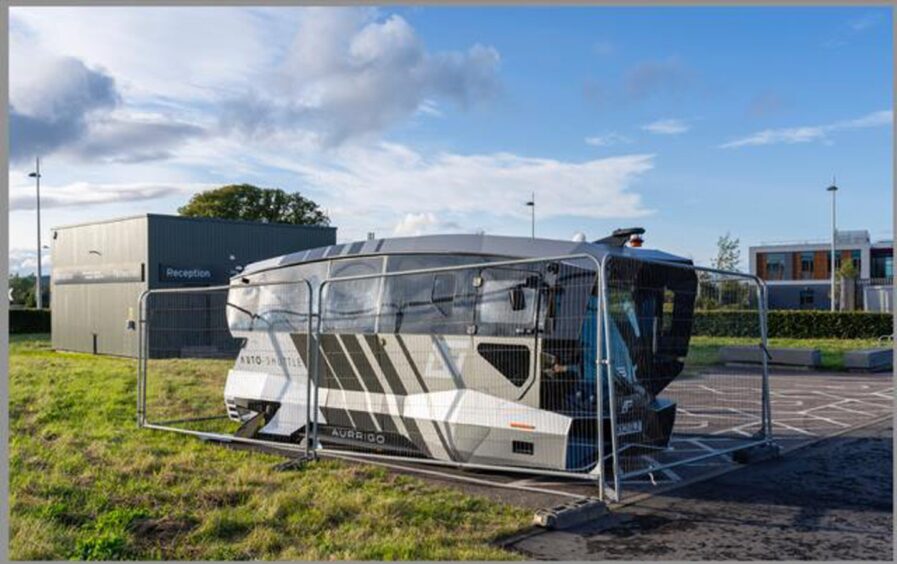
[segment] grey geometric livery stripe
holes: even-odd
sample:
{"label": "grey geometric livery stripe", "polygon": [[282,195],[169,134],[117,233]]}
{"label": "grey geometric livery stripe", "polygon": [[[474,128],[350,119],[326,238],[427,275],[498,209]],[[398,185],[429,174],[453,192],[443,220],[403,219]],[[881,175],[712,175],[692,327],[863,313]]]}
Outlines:
{"label": "grey geometric livery stripe", "polygon": [[344,391],[364,391],[364,389],[356,376],[351,364],[345,354],[336,335],[330,334],[320,335],[321,350],[326,357],[335,376]]}
{"label": "grey geometric livery stripe", "polygon": [[395,338],[403,354],[423,393],[428,393],[429,390],[424,381],[403,339],[399,335],[395,335]]}
{"label": "grey geometric livery stripe", "polygon": [[369,392],[378,393],[384,393],[384,390],[373,368],[370,364],[361,346],[357,336],[352,334],[343,334],[339,336],[350,358],[356,367],[364,385]]}
{"label": "grey geometric livery stripe", "polygon": [[407,392],[393,364],[389,358],[388,354],[384,349],[379,339],[376,335],[365,335],[365,339],[373,354],[381,371],[382,372],[391,391],[395,395],[406,396]]}

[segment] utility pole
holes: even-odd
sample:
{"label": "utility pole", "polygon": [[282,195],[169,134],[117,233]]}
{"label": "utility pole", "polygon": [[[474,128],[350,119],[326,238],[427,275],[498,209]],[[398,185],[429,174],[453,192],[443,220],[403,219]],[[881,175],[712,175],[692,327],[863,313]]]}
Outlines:
{"label": "utility pole", "polygon": [[530,202],[529,200],[525,205],[531,207],[531,238],[535,240],[535,195],[533,191]]}
{"label": "utility pole", "polygon": [[41,237],[40,199],[40,180],[41,176],[40,169],[40,156],[36,157],[36,164],[35,171],[29,174],[29,177],[35,178],[36,184],[36,205],[37,227],[37,265],[36,288],[36,306],[39,310],[43,308],[42,295],[42,277],[41,256],[42,252]]}
{"label": "utility pole", "polygon": [[833,183],[826,190],[832,193],[832,228],[831,251],[830,265],[831,275],[830,285],[831,289],[831,311],[836,311],[835,299],[836,287],[836,274],[835,270],[836,258],[836,238],[837,234],[836,225],[836,193],[838,189],[835,183],[835,179],[833,176]]}

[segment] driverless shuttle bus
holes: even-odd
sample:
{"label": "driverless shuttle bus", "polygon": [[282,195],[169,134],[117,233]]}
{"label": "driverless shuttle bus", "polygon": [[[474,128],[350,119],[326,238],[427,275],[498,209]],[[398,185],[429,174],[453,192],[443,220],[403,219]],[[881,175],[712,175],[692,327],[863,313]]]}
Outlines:
{"label": "driverless shuttle bus", "polygon": [[[229,330],[243,345],[223,393],[230,418],[243,423],[242,435],[287,442],[302,440],[309,412],[318,446],[381,454],[429,458],[451,463],[587,472],[597,466],[599,426],[606,445],[614,431],[617,437],[631,436],[623,455],[666,447],[674,421],[676,405],[659,394],[681,372],[689,341],[697,281],[693,270],[672,263],[691,264],[685,259],[657,251],[627,247],[628,232],[618,233],[593,243],[476,235],[448,235],[372,240],[315,249],[251,264],[230,283],[227,312]],[[599,263],[607,258],[607,326],[600,300]],[[610,424],[608,402],[612,390],[618,410],[613,431]]]}

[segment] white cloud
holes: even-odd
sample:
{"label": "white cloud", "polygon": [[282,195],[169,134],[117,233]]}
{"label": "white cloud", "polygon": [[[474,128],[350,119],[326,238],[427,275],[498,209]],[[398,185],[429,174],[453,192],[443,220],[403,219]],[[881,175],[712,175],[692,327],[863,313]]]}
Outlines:
{"label": "white cloud", "polygon": [[[578,162],[497,152],[430,152],[380,140],[384,130],[417,116],[438,117],[450,106],[469,107],[498,93],[500,56],[493,47],[466,44],[450,51],[430,51],[407,20],[370,9],[198,9],[14,8],[15,25],[27,38],[15,60],[26,67],[36,61],[34,51],[74,56],[86,70],[111,79],[116,100],[83,120],[83,128],[47,161],[41,204],[82,222],[94,218],[89,206],[130,213],[135,207],[164,211],[197,190],[230,182],[245,181],[302,191],[328,210],[343,239],[371,231],[400,233],[493,230],[528,222],[528,209],[521,204],[536,191],[539,220],[573,215],[595,218],[635,218],[651,213],[635,189],[640,178],[654,167],[654,156],[637,154]],[[12,208],[33,210],[33,185],[27,182],[27,170],[10,171]],[[11,228],[23,244],[32,235],[24,212]],[[165,158],[164,167],[152,160]]]}
{"label": "white cloud", "polygon": [[[81,139],[85,134],[91,116],[111,110],[118,102],[118,95],[113,78],[99,70],[88,68],[82,61],[69,57],[42,56],[36,59],[34,66],[25,68],[19,63],[11,63],[10,104],[10,155],[13,162],[39,154],[46,154]],[[13,47],[13,55],[19,53],[21,49]],[[13,56],[12,61],[19,61],[19,57]]]}
{"label": "white cloud", "polygon": [[[37,261],[37,254],[36,249],[28,249],[16,248],[9,250],[9,273],[14,274],[27,275],[36,271]],[[50,252],[48,249],[43,249],[41,255],[42,275],[48,275],[52,266]]]}
{"label": "white cloud", "polygon": [[10,159],[15,162],[60,152],[86,160],[104,160],[139,161],[169,157],[174,146],[205,133],[200,126],[181,122],[171,116],[141,114],[121,109],[122,98],[116,80],[101,67],[89,67],[82,60],[68,56],[60,56],[47,52],[39,45],[31,45],[27,37],[20,32],[11,34],[10,130]]}
{"label": "white cloud", "polygon": [[[187,195],[212,186],[203,184],[130,183],[131,184],[97,184],[85,182],[78,182],[62,186],[41,186],[41,208],[72,207],[151,200],[179,194]],[[36,202],[33,187],[20,186],[11,190],[9,205],[11,212],[36,209]]]}
{"label": "white cloud", "polygon": [[408,214],[461,215],[477,218],[527,217],[527,208],[521,204],[536,192],[539,219],[574,215],[595,218],[634,218],[652,214],[632,187],[641,176],[653,168],[653,155],[628,155],[578,162],[526,157],[508,153],[474,154],[441,153],[426,155],[403,145],[381,143],[374,146],[346,146],[325,160],[321,158],[301,162],[272,153],[264,156],[264,164],[296,172],[309,193],[322,195],[319,203],[328,208],[335,225],[353,225],[362,216],[368,223],[395,225],[399,221],[420,224],[430,217],[417,215],[407,219]]}
{"label": "white cloud", "polygon": [[476,44],[463,51],[429,52],[408,22],[396,14],[379,20],[373,10],[316,8],[303,11],[296,37],[282,66],[272,77],[274,88],[261,93],[253,90],[229,100],[224,123],[255,135],[268,134],[277,129],[304,128],[318,132],[326,144],[335,145],[351,138],[380,132],[418,112],[433,113],[437,99],[444,99],[465,108],[492,97],[498,90],[498,71],[500,56],[494,48]]}
{"label": "white cloud", "polygon": [[[272,11],[229,8],[149,7],[12,7],[10,11],[11,25],[24,30],[28,37],[27,45],[39,45],[51,52],[81,59],[89,66],[99,66],[116,78],[124,95],[142,99],[153,97],[199,100],[215,100],[225,90],[241,89],[254,78],[250,69],[270,67],[282,46],[279,34],[271,32],[284,25],[295,26],[296,11],[286,10]],[[22,58],[25,65],[29,64],[30,55],[27,51]]]}
{"label": "white cloud", "polygon": [[684,120],[671,118],[669,119],[662,119],[643,125],[642,129],[654,134],[665,135],[677,135],[689,131],[690,127]]}
{"label": "white cloud", "polygon": [[587,137],[584,139],[585,143],[592,146],[601,147],[614,146],[612,145],[632,143],[631,139],[616,132],[610,132],[600,135]]}
{"label": "white cloud", "polygon": [[423,212],[419,213],[408,213],[397,223],[392,233],[397,236],[415,236],[427,234],[457,232],[462,231],[458,223],[451,221],[445,221],[439,218],[433,212]]}
{"label": "white cloud", "polygon": [[840,121],[825,125],[807,126],[763,130],[747,136],[730,141],[719,146],[723,148],[735,148],[747,146],[755,146],[775,144],[793,144],[817,141],[830,143],[829,134],[839,131],[884,126],[891,126],[893,119],[893,113],[890,109],[871,113],[855,119]]}

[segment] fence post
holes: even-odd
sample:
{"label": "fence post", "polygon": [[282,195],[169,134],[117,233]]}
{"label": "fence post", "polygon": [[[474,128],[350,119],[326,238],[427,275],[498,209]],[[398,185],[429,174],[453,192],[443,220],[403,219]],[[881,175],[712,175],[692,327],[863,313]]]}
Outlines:
{"label": "fence post", "polygon": [[146,290],[140,294],[138,301],[138,334],[137,385],[137,422],[138,428],[143,427],[146,421],[146,385],[147,371],[146,358],[148,354],[147,337],[147,307],[146,303],[150,294],[150,290]]}
{"label": "fence post", "polygon": [[323,280],[318,288],[318,298],[317,321],[315,334],[310,336],[309,341],[314,341],[313,354],[310,358],[312,364],[314,368],[315,388],[313,414],[314,420],[313,435],[313,439],[316,449],[319,445],[318,436],[319,429],[318,421],[319,407],[321,362],[320,361],[320,347],[319,340],[322,330],[324,305],[323,299],[325,288],[331,280]]}
{"label": "fence post", "polygon": [[310,435],[311,415],[311,388],[312,368],[311,364],[312,355],[313,321],[313,311],[314,294],[309,280],[304,280],[306,286],[308,297],[308,312],[307,335],[306,343],[307,347],[306,358],[310,359],[306,369],[307,373],[306,378],[306,412],[305,437],[306,446],[305,451],[306,459],[310,458],[311,454],[311,439]]}
{"label": "fence post", "polygon": [[602,369],[606,364],[603,351],[603,326],[601,313],[603,309],[602,303],[604,294],[602,265],[597,265],[595,285],[597,292],[597,300],[595,316],[596,332],[595,344],[596,348],[596,364],[595,368],[596,378],[596,411],[598,462],[597,467],[599,495],[599,499],[605,501],[606,494],[605,489],[604,454],[604,433],[603,416],[604,412],[603,405],[604,400],[603,385],[604,378]]}
{"label": "fence post", "polygon": [[763,354],[761,354],[762,370],[762,404],[763,432],[764,438],[768,441],[772,441],[771,418],[771,411],[767,355],[768,351],[767,320],[767,302],[766,287],[764,282],[757,280],[758,296],[758,313],[760,317],[760,329],[761,345],[763,349]]}
{"label": "fence post", "polygon": [[613,491],[614,501],[621,501],[621,492],[618,453],[618,445],[616,429],[616,423],[617,413],[615,384],[614,382],[612,344],[610,336],[610,318],[608,306],[608,286],[607,265],[613,258],[607,254],[602,260],[601,275],[600,279],[602,284],[602,301],[601,306],[604,329],[603,334],[605,341],[606,357],[605,361],[607,369],[609,414],[610,422],[613,477],[614,486]]}

